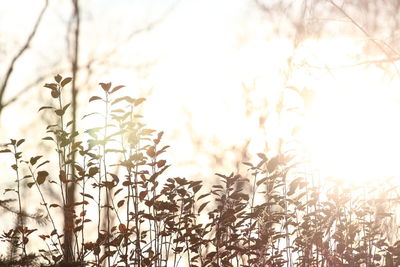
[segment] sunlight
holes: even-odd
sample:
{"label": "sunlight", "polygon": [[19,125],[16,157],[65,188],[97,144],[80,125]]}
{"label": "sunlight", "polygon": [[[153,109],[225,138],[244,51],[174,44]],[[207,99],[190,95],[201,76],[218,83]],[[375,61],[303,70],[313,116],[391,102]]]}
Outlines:
{"label": "sunlight", "polygon": [[400,130],[396,116],[400,110],[400,105],[389,88],[385,88],[379,80],[379,72],[373,69],[366,70],[358,69],[354,70],[347,70],[337,76],[342,82],[341,87],[325,81],[325,89],[316,92],[314,104],[307,112],[304,125],[304,130],[301,138],[306,146],[307,156],[313,162],[313,167],[323,176],[331,176],[356,184],[381,180],[389,177],[398,176],[400,168],[397,163],[400,146]]}

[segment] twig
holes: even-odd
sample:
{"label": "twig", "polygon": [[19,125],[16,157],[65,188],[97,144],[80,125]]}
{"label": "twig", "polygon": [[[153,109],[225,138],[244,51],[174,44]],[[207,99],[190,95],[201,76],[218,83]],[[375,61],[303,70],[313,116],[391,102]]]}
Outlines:
{"label": "twig", "polygon": [[33,38],[36,34],[38,28],[44,14],[48,6],[48,0],[45,0],[45,4],[40,13],[30,34],[27,39],[25,43],[18,52],[12,59],[7,71],[4,79],[2,84],[0,88],[0,114],[4,106],[2,102],[7,85],[10,77],[14,69],[15,64],[17,61],[24,53],[28,49]]}
{"label": "twig", "polygon": [[[400,57],[390,57],[388,58],[379,59],[371,60],[367,60],[351,64],[345,65],[329,66],[329,69],[333,70],[338,69],[351,68],[360,66],[365,65],[376,64],[393,63],[400,60]],[[303,64],[306,65],[308,67],[318,69],[325,69],[326,67],[327,66],[322,66],[312,65],[307,63]]]}
{"label": "twig", "polygon": [[[346,18],[350,20],[351,23],[355,26],[362,32],[379,48],[388,58],[392,58],[393,56],[387,52],[385,48],[374,38],[358,23],[349,15],[347,13],[343,8],[339,6],[332,0],[328,0],[331,4],[343,14]],[[388,44],[383,41],[382,42],[385,46],[391,50],[391,52],[395,54],[395,55],[399,55],[399,53],[395,50]],[[395,64],[392,62],[398,76],[400,77],[400,72]]]}

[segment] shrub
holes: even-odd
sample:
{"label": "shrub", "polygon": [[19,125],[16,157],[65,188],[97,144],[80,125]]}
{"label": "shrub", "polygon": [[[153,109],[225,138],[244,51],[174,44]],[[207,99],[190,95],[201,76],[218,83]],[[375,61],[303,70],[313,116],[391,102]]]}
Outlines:
{"label": "shrub", "polygon": [[[0,206],[17,215],[16,226],[0,235],[1,241],[11,244],[11,254],[0,260],[0,266],[192,266],[362,266],[399,266],[400,242],[389,242],[390,237],[384,230],[393,214],[379,209],[384,203],[391,204],[393,200],[368,198],[358,192],[365,189],[348,189],[335,184],[323,190],[304,176],[295,176],[293,170],[299,164],[293,155],[284,154],[269,158],[263,153],[258,153],[259,161],[254,164],[245,162],[249,169],[249,177],[233,174],[217,174],[221,182],[208,189],[201,182],[179,177],[166,178],[164,172],[170,167],[162,156],[169,147],[162,144],[163,133],[148,128],[142,122],[138,108],[146,99],[118,95],[123,86],[114,86],[110,83],[100,83],[103,95],[90,97],[89,102],[101,103],[105,113],[96,112],[86,115],[83,120],[97,115],[100,124],[81,133],[71,131],[73,121],[69,120],[67,114],[70,104],[64,104],[63,91],[71,80],[57,75],[54,82],[45,85],[54,100],[54,105],[41,107],[39,111],[47,111],[53,115],[55,123],[47,126],[47,134],[42,140],[53,143],[57,168],[50,168],[50,160],[39,154],[26,159],[21,149],[25,140],[11,139],[2,151],[13,156],[12,168],[16,177],[16,187],[5,190],[18,198],[14,201],[10,198],[1,201]],[[36,193],[45,215],[26,213],[24,209],[25,201],[20,189],[24,186]],[[33,236],[39,236],[46,249],[41,248],[29,255]],[[47,223],[45,229],[37,229],[29,224],[29,218]],[[58,194],[56,200],[49,194],[55,190]],[[18,208],[11,206],[17,201]]]}

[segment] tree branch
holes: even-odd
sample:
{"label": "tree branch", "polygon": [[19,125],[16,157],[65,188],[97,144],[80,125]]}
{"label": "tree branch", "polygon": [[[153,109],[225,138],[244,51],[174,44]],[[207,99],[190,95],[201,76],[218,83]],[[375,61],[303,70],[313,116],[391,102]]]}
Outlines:
{"label": "tree branch", "polygon": [[[331,4],[343,14],[346,18],[350,20],[351,23],[355,26],[368,37],[368,39],[372,41],[387,57],[388,58],[392,58],[393,56],[383,47],[381,43],[380,43],[374,38],[359,24],[341,7],[336,4],[333,0],[328,0]],[[390,51],[396,55],[397,56],[400,54],[395,50],[388,44],[382,41],[383,45],[384,45],[391,50]],[[400,76],[400,72],[397,67],[392,61],[394,67],[398,76]]]}
{"label": "tree branch", "polygon": [[38,28],[44,14],[48,6],[49,1],[45,0],[45,4],[40,13],[30,34],[25,42],[25,43],[18,52],[12,59],[4,78],[3,82],[0,88],[0,115],[4,105],[2,104],[3,100],[4,94],[6,90],[9,79],[14,69],[15,64],[18,60],[24,53],[28,49],[33,38],[36,34]]}
{"label": "tree branch", "polygon": [[[387,58],[371,60],[367,60],[351,64],[343,65],[332,66],[328,66],[330,70],[341,69],[357,67],[364,65],[369,65],[376,64],[376,65],[388,63],[395,64],[393,63],[400,60],[400,57],[390,57],[392,58]],[[305,64],[301,64],[299,65],[304,65],[311,68],[318,69],[326,69],[327,66],[321,66],[313,65],[306,63]]]}

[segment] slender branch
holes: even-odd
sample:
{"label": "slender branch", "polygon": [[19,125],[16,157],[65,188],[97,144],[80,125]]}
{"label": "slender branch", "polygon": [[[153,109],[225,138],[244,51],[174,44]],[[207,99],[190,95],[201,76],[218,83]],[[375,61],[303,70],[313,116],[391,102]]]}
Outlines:
{"label": "slender branch", "polygon": [[35,36],[43,16],[48,6],[49,1],[45,0],[45,4],[40,13],[30,34],[24,44],[20,49],[17,54],[13,57],[5,75],[3,82],[1,85],[0,90],[0,114],[5,105],[2,105],[4,94],[6,90],[9,79],[14,69],[16,63],[27,50],[28,49],[33,38]]}
{"label": "slender branch", "polygon": [[12,104],[18,100],[21,96],[22,95],[27,93],[34,88],[39,85],[43,83],[54,71],[52,69],[51,73],[40,75],[42,76],[37,77],[34,81],[30,83],[25,86],[20,90],[12,97],[5,101],[1,104],[3,108]]}
{"label": "slender branch", "polygon": [[[333,0],[328,0],[331,4],[343,14],[346,18],[350,20],[350,22],[362,32],[389,58],[390,58],[394,57],[383,47],[381,43],[380,43],[374,38],[358,23],[341,7],[336,4]],[[382,41],[382,42],[386,47],[390,49],[390,51],[396,55],[400,54],[388,44],[386,42]],[[395,69],[398,76],[400,76],[400,72],[395,64],[393,62],[393,65]]]}
{"label": "slender branch", "polygon": [[173,10],[177,7],[180,0],[178,0],[168,8],[160,17],[149,23],[143,27],[135,30],[130,33],[127,37],[118,44],[112,48],[112,49],[105,53],[100,57],[97,57],[90,60],[86,65],[90,66],[97,63],[104,63],[113,55],[124,45],[128,43],[136,36],[144,32],[146,32],[150,31],[163,22]]}
{"label": "slender branch", "polygon": [[[367,60],[358,62],[351,64],[346,65],[328,66],[330,70],[349,68],[358,67],[364,65],[370,65],[375,64],[377,65],[387,63],[393,63],[397,61],[400,61],[400,57],[388,57],[390,58],[377,59],[371,60]],[[318,69],[326,69],[327,66],[321,66],[313,65],[306,63],[302,65],[304,65],[311,68]]]}

